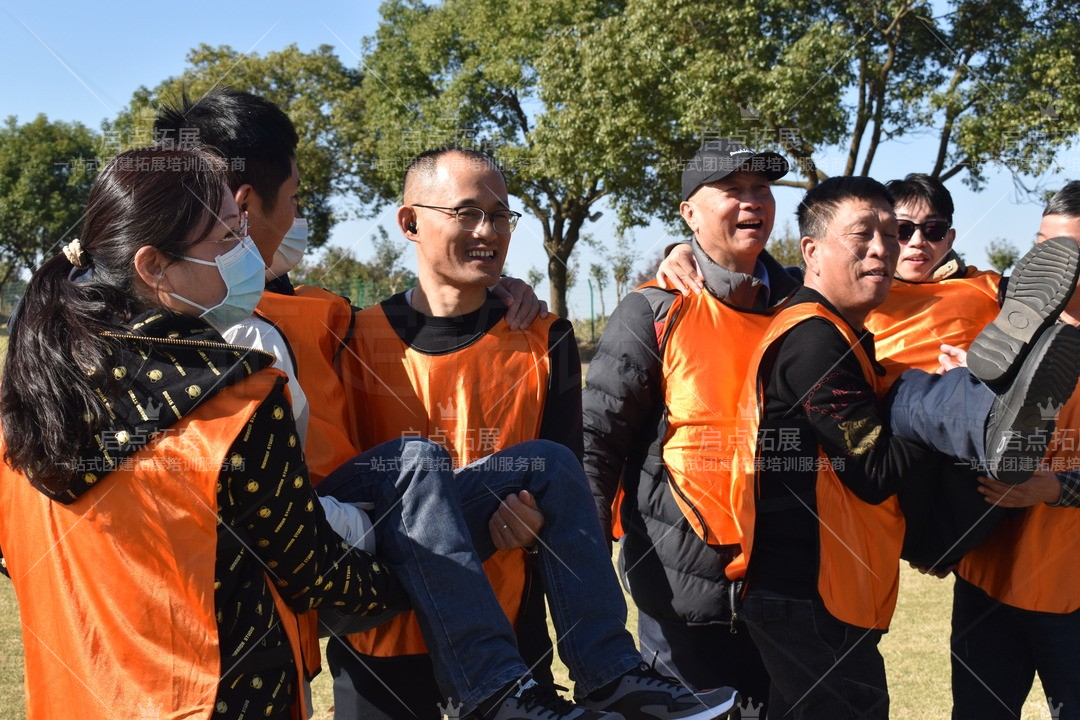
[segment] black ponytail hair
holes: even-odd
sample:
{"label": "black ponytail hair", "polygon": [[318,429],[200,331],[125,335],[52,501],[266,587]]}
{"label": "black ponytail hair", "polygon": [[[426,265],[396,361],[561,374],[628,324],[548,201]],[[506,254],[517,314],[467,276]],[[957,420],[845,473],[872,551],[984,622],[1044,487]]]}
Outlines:
{"label": "black ponytail hair", "polygon": [[157,303],[140,288],[134,261],[137,250],[149,245],[172,257],[184,254],[187,247],[203,240],[212,232],[227,189],[227,165],[210,150],[140,149],[119,154],[103,169],[91,188],[81,238],[83,253],[77,260],[88,262],[92,271],[78,282],[68,279],[74,265],[61,253],[39,267],[28,284],[10,339],[0,387],[0,406],[5,462],[55,493],[67,490],[80,452],[107,423],[108,410],[97,393],[110,350],[100,332],[120,329],[124,323]]}

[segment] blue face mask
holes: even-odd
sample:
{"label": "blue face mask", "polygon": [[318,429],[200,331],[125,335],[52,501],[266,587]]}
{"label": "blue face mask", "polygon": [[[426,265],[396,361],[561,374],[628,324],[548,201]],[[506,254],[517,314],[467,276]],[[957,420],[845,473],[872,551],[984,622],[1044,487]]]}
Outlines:
{"label": "blue face mask", "polygon": [[213,262],[182,255],[183,260],[209,266],[216,266],[226,286],[226,295],[217,305],[208,308],[175,293],[168,293],[173,297],[203,311],[200,317],[221,334],[251,316],[263,293],[265,265],[251,238],[246,236],[236,247],[217,257]]}
{"label": "blue face mask", "polygon": [[266,271],[266,280],[271,280],[285,274],[295,268],[303,257],[308,245],[308,227],[307,220],[303,218],[295,218],[291,227],[284,237],[274,256],[271,266]]}

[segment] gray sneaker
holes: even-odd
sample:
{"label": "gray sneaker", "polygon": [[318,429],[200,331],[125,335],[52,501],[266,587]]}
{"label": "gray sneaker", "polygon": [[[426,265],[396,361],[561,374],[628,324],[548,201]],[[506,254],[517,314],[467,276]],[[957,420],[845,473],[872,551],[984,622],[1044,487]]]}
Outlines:
{"label": "gray sneaker", "polygon": [[1036,245],[1023,256],[1008,280],[1003,304],[997,316],[975,339],[968,351],[967,364],[971,373],[992,387],[999,388],[1013,378],[1040,333],[1054,323],[1074,293],[1080,272],[1080,251],[1074,239],[1058,237],[1050,239]]}
{"label": "gray sneaker", "polygon": [[628,720],[707,720],[737,718],[739,714],[739,695],[733,688],[727,687],[695,693],[684,686],[674,678],[663,676],[653,668],[643,663],[614,682],[584,698],[579,698],[577,703],[595,710],[619,713]]}
{"label": "gray sneaker", "polygon": [[516,692],[508,693],[493,711],[483,716],[483,720],[627,720],[622,715],[594,710],[571,703],[559,695],[554,688],[541,685],[531,679],[519,686]]}

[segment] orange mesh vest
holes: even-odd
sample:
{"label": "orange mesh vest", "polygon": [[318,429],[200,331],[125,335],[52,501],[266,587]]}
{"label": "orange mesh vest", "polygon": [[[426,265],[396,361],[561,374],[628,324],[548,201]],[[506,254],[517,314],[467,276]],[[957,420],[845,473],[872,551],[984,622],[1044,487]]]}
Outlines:
{"label": "orange mesh vest", "polygon": [[[663,459],[672,479],[672,491],[676,501],[695,533],[708,543],[723,545],[739,543],[739,535],[730,505],[730,489],[732,444],[738,433],[740,392],[753,352],[774,317],[738,311],[704,292],[700,294],[678,296],[669,312],[664,337],[660,338],[663,401],[667,416],[667,430],[663,445]],[[704,346],[700,344],[702,338],[710,339]]]}
{"label": "orange mesh vest", "polygon": [[938,368],[939,346],[943,343],[966,349],[981,331],[998,313],[997,293],[1000,274],[969,268],[965,276],[924,283],[911,283],[895,280],[884,303],[867,317],[866,326],[875,336],[875,347],[878,358],[887,371],[886,382],[889,387],[903,371],[914,368],[932,372]]}
{"label": "orange mesh vest", "polygon": [[[308,398],[309,417],[304,446],[305,458],[312,483],[317,485],[326,475],[358,454],[347,433],[348,412],[345,389],[338,373],[336,359],[351,329],[353,318],[352,308],[345,299],[320,288],[300,286],[292,296],[269,292],[264,292],[256,311],[277,326],[287,340],[296,360],[296,377]],[[307,676],[313,677],[321,670],[321,650],[319,645],[317,613],[313,611],[300,615]]]}
{"label": "orange mesh vest", "polygon": [[353,311],[345,299],[319,288],[299,287],[295,296],[265,292],[256,310],[275,324],[287,339],[295,356],[297,377],[309,401],[309,422],[305,444],[305,456],[312,482],[317,485],[325,476],[358,454],[347,433],[348,410],[345,391],[336,366],[336,362],[352,326]]}
{"label": "orange mesh vest", "polygon": [[[523,441],[538,438],[551,368],[548,352],[549,329],[555,318],[534,321],[525,331],[511,331],[503,320],[467,348],[443,355],[426,355],[409,348],[395,332],[380,305],[357,312],[357,329],[342,360],[342,376],[349,379],[356,445],[365,449],[407,435],[425,437],[444,446],[459,467]],[[427,653],[414,613],[408,611],[368,632],[348,636],[353,647],[363,654],[382,656]],[[516,620],[524,589],[524,553],[520,549],[498,552],[483,564],[498,600],[512,623]]]}
{"label": "orange mesh vest", "polygon": [[[864,628],[887,629],[895,608],[899,579],[899,563],[904,531],[904,520],[895,495],[877,506],[861,500],[840,481],[824,452],[818,448],[818,473],[815,492],[819,525],[820,557],[818,591],[830,614],[845,623]],[[786,309],[776,316],[754,354],[743,392],[742,407],[753,408],[748,414],[732,460],[732,503],[742,535],[742,554],[727,567],[729,578],[741,577],[752,560],[757,488],[756,444],[763,397],[758,374],[761,360],[768,348],[785,333],[802,322],[818,316],[830,321],[842,335],[859,362],[865,377],[879,396],[883,393],[883,382],[875,374],[870,360],[847,323],[818,303],[804,303]]]}
{"label": "orange mesh vest", "polygon": [[[0,465],[0,541],[19,602],[24,641],[27,717],[33,720],[79,717],[212,718],[221,672],[214,593],[217,534],[217,485],[226,452],[281,374],[264,370],[224,390],[177,423],[155,445],[131,456],[124,465],[69,506],[50,500],[4,463]],[[283,603],[279,608],[298,669],[303,667],[295,616]],[[299,696],[292,717],[304,717]]]}
{"label": "orange mesh vest", "polygon": [[[965,556],[959,565],[958,574],[1002,603],[1026,610],[1064,614],[1080,610],[1080,576],[1076,559],[1080,551],[1080,509],[1073,507],[1052,507],[1040,502],[1014,517],[1007,517],[988,540]],[[1080,384],[1060,412],[1046,460],[1051,471],[1058,472],[1080,469]]]}

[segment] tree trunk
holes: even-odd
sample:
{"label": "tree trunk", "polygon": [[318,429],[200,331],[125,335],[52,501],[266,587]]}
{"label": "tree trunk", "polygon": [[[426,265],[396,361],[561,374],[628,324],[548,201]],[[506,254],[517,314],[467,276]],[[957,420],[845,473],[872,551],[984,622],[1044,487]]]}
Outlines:
{"label": "tree trunk", "polygon": [[564,260],[553,253],[549,253],[548,271],[551,303],[551,312],[560,317],[567,318],[567,305],[566,300],[568,268]]}

